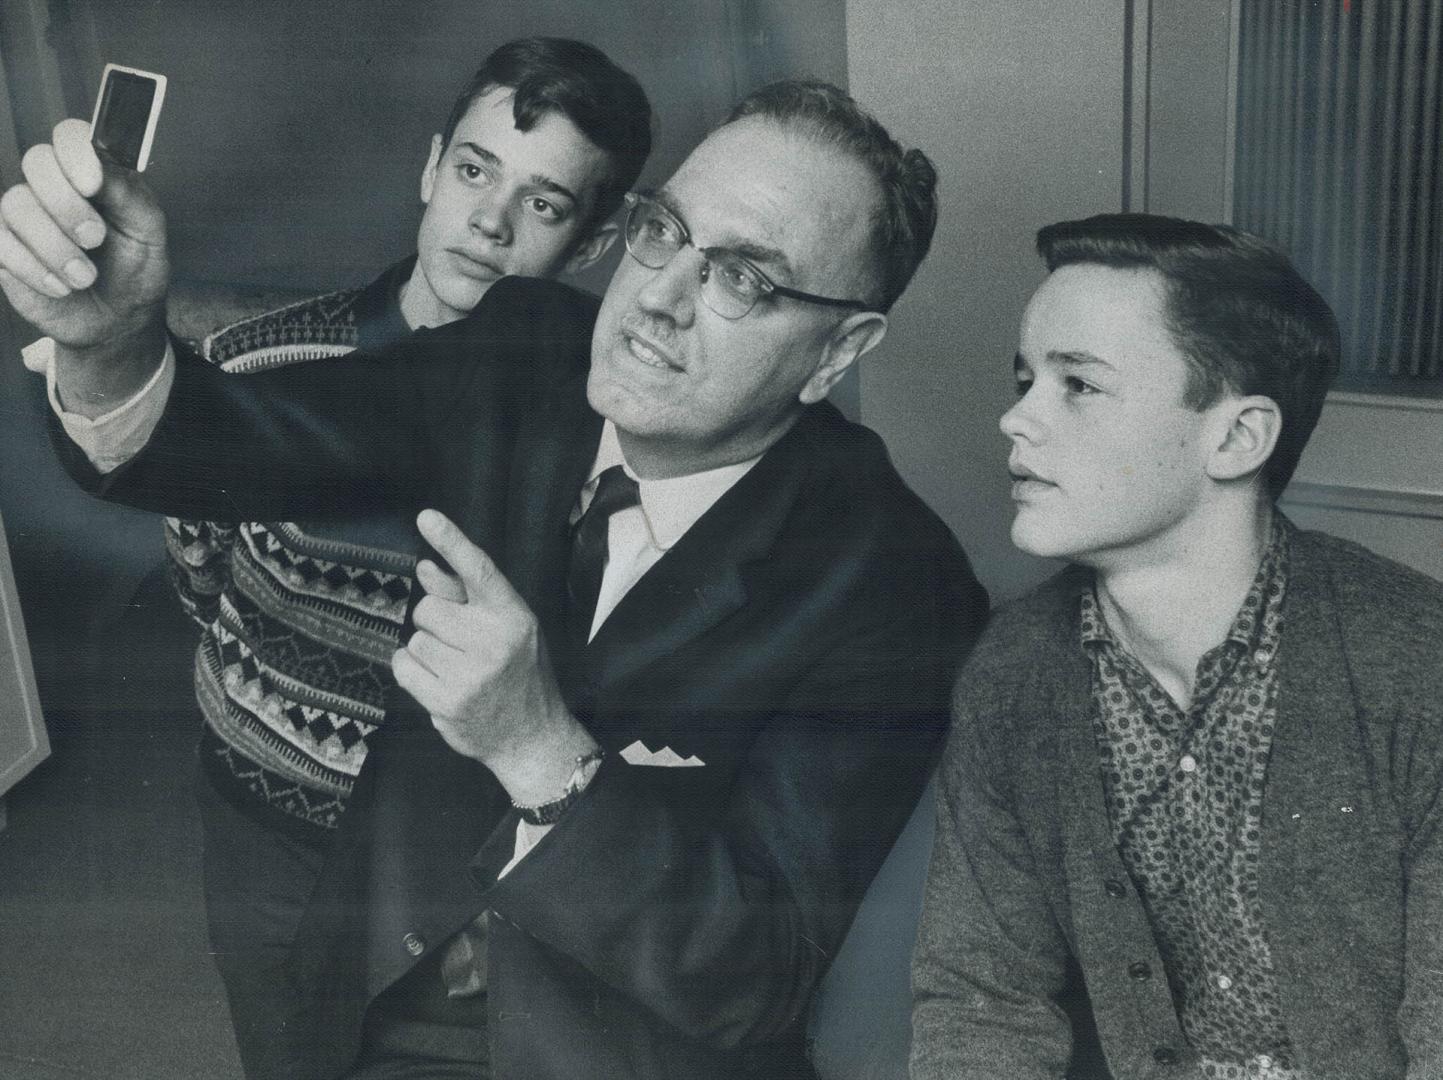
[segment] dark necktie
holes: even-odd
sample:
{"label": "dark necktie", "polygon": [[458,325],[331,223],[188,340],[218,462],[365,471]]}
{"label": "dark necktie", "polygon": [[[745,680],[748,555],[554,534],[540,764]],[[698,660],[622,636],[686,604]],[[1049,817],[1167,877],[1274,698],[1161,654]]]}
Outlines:
{"label": "dark necktie", "polygon": [[608,530],[610,517],[616,512],[639,504],[639,485],[626,474],[621,465],[608,468],[601,473],[591,502],[574,526],[568,576],[568,629],[573,647],[579,651],[586,646],[595,611],[608,554]]}

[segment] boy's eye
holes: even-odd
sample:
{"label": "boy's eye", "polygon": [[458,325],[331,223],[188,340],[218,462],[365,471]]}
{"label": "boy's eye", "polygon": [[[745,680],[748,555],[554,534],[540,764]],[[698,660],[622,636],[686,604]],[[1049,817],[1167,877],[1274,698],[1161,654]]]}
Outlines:
{"label": "boy's eye", "polygon": [[537,196],[529,199],[528,204],[532,212],[548,220],[559,220],[563,215],[562,209],[547,199]]}
{"label": "boy's eye", "polygon": [[1031,388],[1033,381],[1030,377],[1019,377],[1016,379],[1015,390],[1018,397],[1024,396]]}
{"label": "boy's eye", "polygon": [[1096,387],[1075,376],[1067,376],[1065,380],[1065,385],[1068,392],[1076,394],[1089,394],[1098,392]]}

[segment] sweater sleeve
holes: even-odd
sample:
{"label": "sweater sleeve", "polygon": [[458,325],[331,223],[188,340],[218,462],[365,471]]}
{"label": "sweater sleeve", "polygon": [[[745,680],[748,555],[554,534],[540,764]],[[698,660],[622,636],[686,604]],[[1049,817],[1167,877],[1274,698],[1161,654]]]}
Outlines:
{"label": "sweater sleeve", "polygon": [[970,708],[960,690],[956,718],[939,772],[936,834],[913,963],[913,1041],[911,1063],[912,1080],[1055,1080],[1064,1074],[1072,1047],[1069,1020],[1054,1000],[1064,987],[1068,948],[1049,906],[1024,832],[996,778],[1000,773],[988,759],[980,730],[983,722]]}

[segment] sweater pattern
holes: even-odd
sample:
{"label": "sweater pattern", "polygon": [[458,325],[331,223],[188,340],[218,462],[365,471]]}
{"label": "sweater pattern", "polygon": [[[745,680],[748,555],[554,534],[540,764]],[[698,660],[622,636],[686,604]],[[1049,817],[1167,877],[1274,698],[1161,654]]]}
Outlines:
{"label": "sweater pattern", "polygon": [[[337,825],[366,753],[368,739],[383,720],[386,696],[393,684],[389,658],[397,646],[411,593],[414,556],[378,545],[371,530],[362,541],[317,534],[296,523],[187,521],[170,517],[164,526],[171,573],[184,608],[202,629],[195,665],[195,689],[202,716],[201,757],[217,789],[247,812],[304,839],[318,840]],[[327,294],[243,321],[216,332],[202,344],[202,355],[228,372],[241,373],[344,355],[360,345],[359,323],[367,309],[395,300],[376,295],[384,279],[372,286]]]}

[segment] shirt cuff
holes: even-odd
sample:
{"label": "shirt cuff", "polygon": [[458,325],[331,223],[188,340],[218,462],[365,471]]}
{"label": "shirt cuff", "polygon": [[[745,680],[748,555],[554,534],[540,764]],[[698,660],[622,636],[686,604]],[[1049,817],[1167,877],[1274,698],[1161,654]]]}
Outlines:
{"label": "shirt cuff", "polygon": [[138,392],[114,409],[98,417],[90,418],[65,411],[58,398],[54,358],[56,342],[47,337],[39,339],[21,351],[25,365],[30,371],[44,375],[49,403],[69,438],[81,449],[99,473],[108,473],[132,458],[145,446],[163,414],[175,376],[175,358],[172,346],[168,339],[161,363],[154,374]]}
{"label": "shirt cuff", "polygon": [[517,826],[513,855],[511,859],[497,875],[498,880],[505,877],[540,841],[554,826],[554,824],[537,825],[521,820]]}

